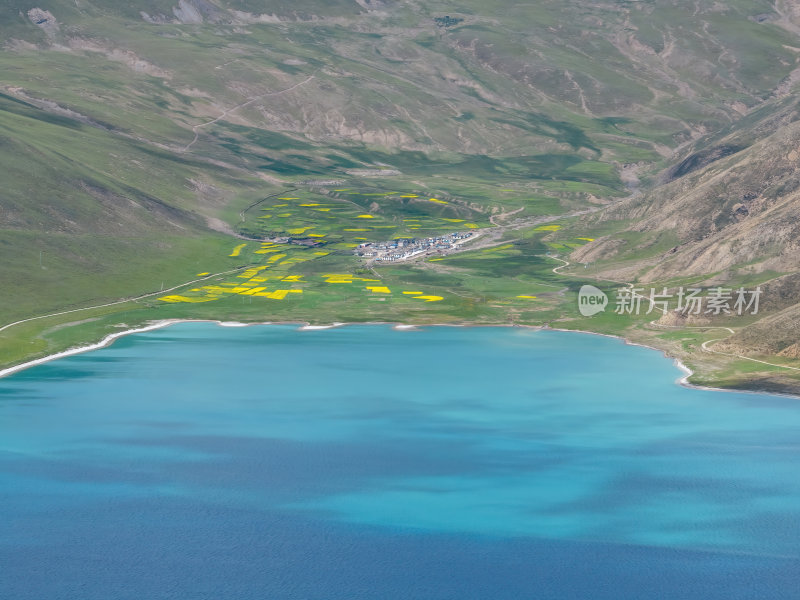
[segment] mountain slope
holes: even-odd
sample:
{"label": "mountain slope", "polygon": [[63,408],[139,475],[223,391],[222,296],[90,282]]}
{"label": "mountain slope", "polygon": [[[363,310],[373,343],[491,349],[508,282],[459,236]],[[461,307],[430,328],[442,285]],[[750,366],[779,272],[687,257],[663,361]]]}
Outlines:
{"label": "mountain slope", "polygon": [[197,253],[207,244],[210,252],[221,243],[207,228],[205,216],[216,211],[209,199],[185,189],[185,182],[206,177],[207,165],[177,160],[168,154],[130,141],[123,147],[110,133],[69,117],[47,113],[30,104],[4,95],[0,96],[0,159],[3,165],[3,188],[0,192],[0,237],[3,288],[0,315],[3,322],[65,307],[90,299],[112,299],[150,289],[183,274],[188,259],[195,263]]}
{"label": "mountain slope", "polygon": [[[485,322],[550,323],[573,309],[559,285],[578,286],[578,274],[565,283],[547,262],[546,252],[575,252],[570,260],[593,263],[582,275],[655,283],[769,284],[775,289],[765,320],[749,322],[728,344],[745,347],[749,330],[770,341],[752,352],[791,355],[791,342],[777,330],[792,330],[792,273],[796,273],[800,137],[794,93],[800,78],[800,2],[742,0],[720,3],[668,0],[653,2],[399,2],[388,0],[137,0],[123,4],[110,0],[9,0],[0,18],[0,153],[5,169],[0,201],[0,280],[15,283],[0,289],[1,320],[6,321],[143,293],[191,279],[199,272],[219,271],[267,260],[230,235],[281,238],[322,225],[316,242],[330,252],[303,275],[362,270],[350,246],[426,229],[412,223],[429,218],[427,232],[441,232],[465,222],[479,230],[487,247],[454,261],[381,270],[413,290],[422,282],[442,287],[445,308],[409,309],[409,316]],[[245,309],[234,301],[188,308],[155,304],[127,319],[142,321],[165,313],[182,317],[297,318],[302,314],[352,315],[354,319],[397,319],[389,302],[338,303],[338,295],[309,287],[301,310],[281,312],[274,304]],[[311,197],[305,208],[328,202],[382,222],[369,229],[322,217],[267,226],[262,218],[293,219],[300,213],[259,213],[284,190]],[[67,343],[47,338],[40,351]],[[567,215],[592,213],[574,224]],[[509,242],[494,252],[488,241]],[[112,326],[104,321],[92,336]]]}
{"label": "mountain slope", "polygon": [[[741,317],[703,313],[699,315],[671,314],[660,319],[660,324],[679,329],[717,327],[715,338],[720,338],[719,328],[734,328],[733,333],[710,346],[711,351],[787,364],[786,359],[797,359],[800,339],[800,185],[800,124],[798,108],[793,100],[771,102],[725,135],[717,134],[698,141],[676,164],[661,175],[665,182],[646,193],[634,196],[582,220],[582,228],[598,232],[597,239],[572,253],[571,260],[590,264],[593,277],[638,284],[645,289],[676,289],[680,286],[762,289],[757,316]],[[740,387],[765,387],[794,390],[797,384],[786,378],[796,370],[792,367],[788,370],[762,374],[754,373],[735,382]]]}
{"label": "mountain slope", "polygon": [[[800,224],[800,181],[797,170],[800,159],[800,124],[795,108],[784,115],[779,129],[747,147],[712,161],[707,165],[607,210],[592,220],[597,223],[619,221],[630,223],[622,230],[636,235],[633,243],[626,241],[623,234],[607,236],[581,249],[574,257],[581,262],[616,260],[619,274],[637,275],[642,281],[657,281],[679,276],[710,275],[739,267],[747,273],[795,271],[800,266],[797,242]],[[714,148],[738,148],[736,135],[716,143]],[[642,262],[642,255],[660,247],[669,240],[671,245]],[[704,160],[708,152],[700,150],[681,162],[686,165],[694,156]],[[632,264],[623,266],[627,259]]]}

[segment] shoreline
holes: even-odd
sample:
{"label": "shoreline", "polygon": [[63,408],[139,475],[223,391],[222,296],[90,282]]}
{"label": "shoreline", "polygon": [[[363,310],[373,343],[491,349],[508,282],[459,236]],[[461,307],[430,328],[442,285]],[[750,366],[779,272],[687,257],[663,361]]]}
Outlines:
{"label": "shoreline", "polygon": [[627,345],[645,348],[659,352],[667,359],[671,359],[675,367],[683,372],[683,376],[675,379],[674,383],[684,388],[708,391],[775,396],[800,400],[800,395],[769,391],[727,389],[693,384],[687,380],[695,373],[679,359],[658,348],[630,340],[618,335],[573,329],[558,328],[547,325],[469,324],[451,323],[413,324],[383,321],[367,322],[335,322],[328,325],[313,325],[306,321],[275,321],[253,322],[226,321],[214,319],[165,319],[129,329],[109,334],[99,341],[94,343],[78,346],[0,370],[0,379],[21,371],[62,358],[108,347],[116,340],[124,336],[156,330],[180,323],[212,323],[222,327],[245,327],[261,325],[298,325],[298,331],[314,331],[331,329],[349,325],[391,325],[394,331],[417,331],[426,327],[490,327],[521,328],[545,331],[553,331],[600,336],[618,340]]}
{"label": "shoreline", "polygon": [[547,329],[555,331],[576,333],[600,336],[618,340],[626,345],[642,347],[659,352],[666,358],[672,360],[674,366],[683,372],[683,376],[676,379],[674,383],[684,388],[707,391],[776,396],[800,400],[800,395],[780,392],[761,390],[746,390],[727,388],[720,388],[695,384],[688,381],[694,373],[689,367],[678,358],[671,355],[665,350],[637,342],[632,341],[624,337],[616,335],[583,330],[567,329],[545,326],[538,329]]}

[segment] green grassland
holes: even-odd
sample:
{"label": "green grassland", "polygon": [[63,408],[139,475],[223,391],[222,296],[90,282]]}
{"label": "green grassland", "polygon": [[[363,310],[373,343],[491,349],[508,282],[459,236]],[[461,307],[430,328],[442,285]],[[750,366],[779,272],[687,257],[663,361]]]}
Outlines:
{"label": "green grassland", "polygon": [[[621,167],[635,162],[645,183],[667,165],[670,151],[701,133],[736,129],[741,107],[757,107],[796,66],[793,36],[770,21],[753,20],[768,8],[745,0],[699,8],[687,0],[597,5],[574,1],[508,5],[495,1],[389,3],[371,12],[348,0],[257,3],[250,0],[204,2],[201,19],[181,22],[172,1],[44,0],[38,6],[51,12],[58,26],[38,26],[25,14],[32,6],[12,0],[0,18],[4,46],[0,53],[0,163],[4,166],[0,194],[0,325],[67,310],[76,312],[33,320],[0,331],[0,366],[15,364],[150,321],[187,318],[249,321],[459,323],[549,325],[634,337],[688,357],[713,332],[676,334],[647,330],[649,319],[604,313],[587,320],[576,313],[576,290],[591,279],[601,265],[553,272],[576,248],[626,225],[622,221],[589,229],[568,214],[618,200],[628,194]],[[405,263],[369,266],[352,254],[358,243],[469,230],[489,237],[500,224],[506,227],[491,246]],[[673,236],[619,233],[637,260],[656,257],[676,243]],[[736,366],[698,365],[723,385],[745,372]],[[444,28],[436,18],[445,14],[464,19]]]}
{"label": "green grassland", "polygon": [[[324,325],[335,322],[371,322],[532,325],[597,332],[624,337],[665,349],[701,372],[692,381],[705,385],[741,387],[750,379],[778,369],[747,361],[694,360],[701,342],[721,336],[716,325],[694,330],[663,330],[648,325],[658,314],[623,315],[614,311],[613,303],[618,284],[594,281],[579,268],[558,274],[552,270],[561,264],[553,256],[567,256],[570,249],[587,243],[589,236],[575,236],[569,227],[558,225],[535,226],[515,232],[515,239],[489,247],[421,260],[370,268],[350,252],[359,238],[390,239],[395,232],[412,233],[402,221],[382,230],[380,224],[392,222],[385,216],[368,219],[370,231],[346,231],[362,210],[360,203],[377,197],[387,204],[397,192],[378,197],[372,186],[347,196],[361,196],[355,201],[340,197],[346,192],[298,192],[272,197],[253,207],[252,213],[272,213],[283,222],[310,228],[303,236],[315,231],[326,231],[319,246],[307,247],[294,244],[232,239],[217,247],[218,255],[183,265],[185,275],[196,280],[180,289],[126,303],[28,322],[0,333],[0,360],[6,364],[45,355],[143,323],[169,319],[203,319],[251,322],[305,322]],[[613,301],[606,311],[589,318],[577,314],[577,289],[586,282],[596,283]],[[436,229],[441,217],[427,213],[418,219]],[[334,220],[314,209],[340,207]],[[241,226],[242,231],[256,232],[250,217]],[[206,275],[216,269],[232,270],[226,275]],[[297,221],[277,214],[297,213]],[[563,251],[552,249],[559,244]]]}
{"label": "green grassland", "polygon": [[[519,247],[506,244],[431,261],[392,264],[372,269],[352,254],[352,248],[363,239],[378,241],[401,236],[424,236],[457,230],[478,231],[492,227],[481,212],[471,211],[472,221],[447,215],[469,216],[470,209],[452,201],[392,191],[377,192],[374,186],[358,188],[337,188],[328,192],[298,190],[265,198],[247,211],[239,230],[250,235],[294,236],[318,241],[316,246],[230,238],[226,245],[217,245],[217,256],[194,255],[194,261],[175,261],[173,269],[182,270],[186,279],[201,279],[181,288],[132,302],[23,323],[0,333],[1,358],[6,364],[60,350],[80,340],[118,331],[122,322],[128,327],[147,321],[167,319],[233,319],[245,321],[305,321],[313,323],[383,321],[418,323],[507,323],[540,310],[544,314],[562,300],[556,292],[564,288],[547,260],[538,258],[521,269],[514,266],[526,263],[525,253],[544,250],[537,242],[549,230],[530,231]],[[234,270],[226,275],[212,275],[221,270]],[[478,268],[469,265],[474,261],[482,262]],[[403,201],[417,206],[404,208]]]}

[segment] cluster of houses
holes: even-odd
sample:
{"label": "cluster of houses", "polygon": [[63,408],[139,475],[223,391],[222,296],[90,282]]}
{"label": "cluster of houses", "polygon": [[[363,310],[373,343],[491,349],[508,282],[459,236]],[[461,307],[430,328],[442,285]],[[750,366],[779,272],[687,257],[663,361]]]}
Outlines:
{"label": "cluster of houses", "polygon": [[473,236],[472,232],[456,232],[438,236],[419,239],[415,238],[403,238],[381,242],[363,242],[353,251],[357,256],[376,261],[398,261],[407,259],[420,254],[446,253]]}

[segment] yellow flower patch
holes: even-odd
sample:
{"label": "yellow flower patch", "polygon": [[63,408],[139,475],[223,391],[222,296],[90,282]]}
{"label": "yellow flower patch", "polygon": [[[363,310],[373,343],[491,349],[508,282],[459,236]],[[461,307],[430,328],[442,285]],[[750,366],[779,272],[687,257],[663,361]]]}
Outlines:
{"label": "yellow flower patch", "polygon": [[241,295],[253,295],[266,289],[266,287],[252,287],[254,288],[249,288],[241,292],[238,293]]}
{"label": "yellow flower patch", "polygon": [[349,274],[332,273],[331,273],[321,275],[326,278],[326,283],[353,283],[353,281],[372,282],[377,282],[381,280],[376,279],[362,278]]}
{"label": "yellow flower patch", "polygon": [[324,274],[326,284],[327,283],[353,283],[353,276],[349,274]]}
{"label": "yellow flower patch", "polygon": [[253,267],[246,270],[237,277],[241,278],[249,279],[255,276],[261,271],[267,268],[266,266],[260,266],[256,267]]}
{"label": "yellow flower patch", "polygon": [[217,298],[201,297],[190,297],[179,295],[170,295],[163,297],[159,298],[159,300],[170,303],[179,303],[183,302],[188,303],[197,303],[204,302],[216,299]]}
{"label": "yellow flower patch", "polygon": [[290,290],[281,289],[271,292],[260,292],[254,295],[256,296],[279,300],[283,300],[290,293],[302,293],[302,290]]}
{"label": "yellow flower patch", "polygon": [[374,293],[391,293],[391,291],[388,287],[380,286],[367,286],[366,289]]}
{"label": "yellow flower patch", "polygon": [[229,255],[229,257],[239,257],[241,250],[248,244],[244,243],[236,246]]}

